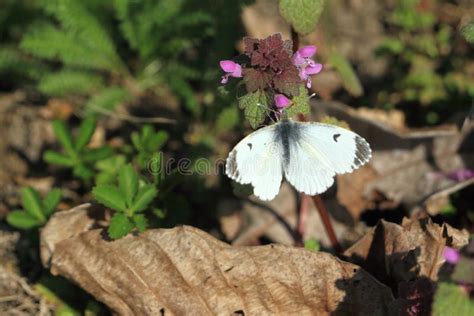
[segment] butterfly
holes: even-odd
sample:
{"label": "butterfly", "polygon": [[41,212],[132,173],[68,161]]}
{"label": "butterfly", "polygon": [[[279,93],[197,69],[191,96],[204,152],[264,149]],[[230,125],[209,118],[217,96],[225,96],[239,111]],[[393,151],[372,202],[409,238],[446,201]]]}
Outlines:
{"label": "butterfly", "polygon": [[297,191],[310,195],[315,195],[324,192],[333,184],[335,175],[353,171],[368,162],[371,157],[371,150],[367,141],[352,131],[334,125],[312,122],[300,122],[287,119],[283,119],[277,123],[261,128],[247,136],[238,143],[229,154],[226,163],[226,175],[233,180],[241,184],[252,184],[254,191],[254,195],[263,200],[272,200],[278,193],[284,177]]}

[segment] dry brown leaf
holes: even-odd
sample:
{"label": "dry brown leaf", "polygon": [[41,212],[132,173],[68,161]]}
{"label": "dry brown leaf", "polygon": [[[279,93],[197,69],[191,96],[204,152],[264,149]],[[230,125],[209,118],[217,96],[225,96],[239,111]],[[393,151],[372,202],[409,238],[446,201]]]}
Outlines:
{"label": "dry brown leaf", "polygon": [[[373,207],[372,196],[383,196],[394,205],[402,204],[409,208],[418,205],[434,192],[451,187],[455,182],[442,175],[474,165],[474,152],[469,149],[469,133],[460,133],[455,126],[419,130],[409,129],[397,130],[383,122],[376,121],[371,117],[362,116],[356,110],[336,102],[314,102],[315,116],[319,118],[329,115],[346,121],[353,130],[368,140],[373,150],[373,156],[367,168],[371,168],[370,177],[367,173],[357,172],[340,176],[337,183],[344,183],[349,184],[338,187],[338,195],[344,198],[340,201],[347,206],[356,219],[362,210]],[[349,185],[350,183],[358,183],[357,187]],[[360,175],[363,179],[355,179]]]}
{"label": "dry brown leaf", "polygon": [[429,215],[435,215],[439,213],[445,206],[449,205],[450,201],[450,195],[463,189],[469,186],[474,185],[474,178],[471,178],[458,183],[456,183],[451,186],[435,192],[424,200],[420,206],[421,207],[416,207],[413,213],[426,211]]}
{"label": "dry brown leaf", "polygon": [[416,278],[424,277],[434,281],[437,279],[439,269],[443,262],[442,253],[445,246],[460,248],[468,243],[468,234],[466,230],[460,231],[447,224],[440,225],[432,223],[430,217],[424,217],[419,219],[412,219],[404,218],[401,226],[390,222],[381,221],[363,238],[343,253],[345,255],[368,271],[380,281],[396,289],[400,282],[412,280]]}
{"label": "dry brown leaf", "polygon": [[[151,230],[139,235],[129,235],[117,241],[106,240],[104,230],[98,229],[82,232],[88,222],[86,210],[82,207],[63,213],[56,213],[41,233],[42,241],[47,240],[49,245],[48,250],[43,255],[44,262],[49,262],[52,273],[68,277],[120,315],[265,315],[269,314],[294,315],[340,315],[344,314],[359,315],[385,315],[396,311],[398,303],[394,301],[390,290],[356,265],[342,261],[327,253],[321,252],[311,252],[304,249],[277,245],[254,247],[232,247],[195,228],[186,226],[170,229]],[[63,225],[62,231],[58,231],[59,222]]]}
{"label": "dry brown leaf", "polygon": [[[283,183],[279,193],[275,199],[269,202],[264,202],[253,198],[231,204],[221,205],[219,212],[221,228],[224,232],[228,232],[229,220],[232,213],[234,217],[234,224],[239,226],[231,228],[234,234],[225,233],[233,245],[241,246],[258,244],[259,238],[263,236],[274,242],[293,246],[300,236],[296,236],[298,199],[298,194],[288,183]],[[331,221],[338,240],[343,244],[351,244],[362,236],[359,226],[355,224],[347,213],[337,202],[334,195],[329,192],[323,197],[331,215]],[[316,239],[325,247],[332,247],[318,212],[312,201],[310,202],[306,220],[304,222],[304,239]]]}

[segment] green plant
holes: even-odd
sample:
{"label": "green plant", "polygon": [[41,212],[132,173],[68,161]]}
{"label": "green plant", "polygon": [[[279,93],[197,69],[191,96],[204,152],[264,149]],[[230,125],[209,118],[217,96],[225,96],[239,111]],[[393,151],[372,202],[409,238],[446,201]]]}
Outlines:
{"label": "green plant", "polygon": [[45,224],[56,208],[61,198],[61,193],[60,189],[54,189],[49,192],[44,199],[41,199],[39,193],[34,189],[30,187],[24,187],[21,192],[21,199],[24,210],[15,210],[8,213],[7,222],[12,226],[21,229],[29,229],[41,226]]}
{"label": "green plant", "polygon": [[[165,131],[160,131],[156,132],[154,128],[150,125],[146,125],[142,127],[141,132],[133,132],[131,136],[131,140],[134,148],[136,152],[135,158],[140,168],[145,169],[150,162],[151,159],[161,159],[159,153],[162,148],[169,138],[169,134]],[[159,165],[160,161],[154,161]]]}
{"label": "green plant", "polygon": [[[388,15],[388,25],[391,35],[385,37],[381,46],[376,50],[377,55],[388,58],[391,64],[391,70],[388,77],[384,79],[382,90],[378,94],[374,103],[380,104],[387,108],[422,105],[419,109],[413,110],[423,116],[415,119],[423,124],[438,124],[455,105],[468,103],[474,95],[474,81],[468,70],[469,51],[453,54],[453,51],[458,51],[459,41],[455,41],[455,27],[437,18],[435,9],[426,8],[420,4],[420,0],[403,0],[398,2],[395,8]],[[468,41],[468,24],[461,30]]]}
{"label": "green plant", "polygon": [[113,239],[117,239],[123,237],[135,228],[142,232],[148,227],[148,222],[143,212],[148,209],[150,205],[158,193],[156,187],[142,179],[139,179],[139,176],[130,164],[120,168],[118,175],[118,185],[100,184],[93,188],[92,193],[97,201],[107,207],[113,209],[115,213],[112,218],[108,230],[109,236]]}
{"label": "green plant", "polygon": [[[54,0],[38,2],[42,10],[51,17],[35,24],[23,37],[20,46],[23,51],[43,60],[61,63],[58,70],[45,73],[39,82],[38,89],[45,94],[53,96],[79,96],[85,101],[87,113],[98,113],[107,112],[120,104],[137,102],[145,93],[154,93],[158,96],[165,95],[170,91],[183,101],[188,110],[194,113],[199,111],[198,103],[194,96],[191,81],[198,79],[200,75],[191,58],[187,57],[185,53],[200,43],[202,39],[210,35],[212,27],[212,17],[200,10],[188,10],[190,0],[143,0],[139,1],[121,0],[100,4],[75,0]],[[114,19],[119,21],[119,28],[113,23]]]}
{"label": "green plant", "polygon": [[291,24],[295,31],[303,35],[310,33],[314,30],[319,20],[321,14],[325,6],[326,0],[279,0],[279,7],[281,15]]}
{"label": "green plant", "polygon": [[85,180],[90,180],[94,175],[94,164],[98,161],[109,157],[112,153],[112,149],[107,146],[96,148],[89,148],[86,146],[90,141],[97,125],[94,118],[90,118],[83,120],[80,126],[77,135],[74,140],[64,121],[59,120],[53,121],[52,125],[56,137],[63,148],[64,153],[49,150],[45,152],[43,158],[46,162],[67,167],[72,169],[75,176]]}
{"label": "green plant", "polygon": [[95,178],[95,184],[110,184],[114,182],[118,175],[118,173],[122,167],[126,165],[128,159],[123,155],[116,155],[97,161],[95,165],[95,168],[97,171]]}
{"label": "green plant", "polygon": [[320,243],[315,239],[309,239],[304,242],[304,248],[308,250],[316,252],[320,250]]}

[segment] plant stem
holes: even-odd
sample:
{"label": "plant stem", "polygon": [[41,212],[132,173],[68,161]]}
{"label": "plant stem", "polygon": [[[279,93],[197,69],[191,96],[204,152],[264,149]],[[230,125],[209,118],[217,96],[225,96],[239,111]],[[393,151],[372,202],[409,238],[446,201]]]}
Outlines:
{"label": "plant stem", "polygon": [[306,194],[301,194],[301,198],[300,207],[297,216],[297,233],[299,238],[300,239],[295,241],[295,246],[302,246],[304,245],[304,241],[305,229],[304,225],[307,219],[309,211],[309,203],[310,199],[309,196],[305,195]]}
{"label": "plant stem", "polygon": [[[312,198],[315,205],[319,213],[327,234],[333,248],[338,254],[342,249],[337,239],[327,210],[323,201],[319,195],[312,196]],[[297,245],[300,243],[304,243],[304,222],[306,221],[309,210],[309,206],[308,203],[310,198],[303,194],[301,196],[301,204],[298,213],[298,217],[297,230],[300,240],[295,241]],[[297,33],[292,26],[291,31],[291,37],[293,44],[293,51],[296,52],[299,47],[300,38],[298,33]],[[304,115],[300,114],[298,118],[302,121],[306,121]]]}
{"label": "plant stem", "polygon": [[298,50],[299,46],[299,34],[295,31],[293,27],[291,29],[291,37],[293,45],[293,52],[296,52]]}
{"label": "plant stem", "polygon": [[312,197],[314,203],[318,211],[320,216],[333,249],[338,253],[339,253],[343,250],[342,249],[336,237],[332,224],[330,220],[330,217],[328,212],[323,201],[319,195],[316,195]]}

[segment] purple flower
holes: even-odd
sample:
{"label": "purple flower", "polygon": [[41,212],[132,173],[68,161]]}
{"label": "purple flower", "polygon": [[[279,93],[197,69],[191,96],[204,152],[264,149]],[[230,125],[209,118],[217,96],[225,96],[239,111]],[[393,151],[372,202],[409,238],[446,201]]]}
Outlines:
{"label": "purple flower", "polygon": [[452,180],[460,182],[463,181],[470,179],[474,177],[474,170],[468,169],[461,169],[447,175],[448,178]]}
{"label": "purple flower", "polygon": [[293,64],[297,67],[299,71],[299,75],[301,80],[306,81],[307,88],[311,88],[311,77],[309,76],[319,73],[322,69],[322,64],[317,63],[310,58],[315,54],[317,50],[316,46],[310,45],[309,46],[305,46],[301,48],[294,54],[292,58]]}
{"label": "purple flower", "polygon": [[274,99],[276,107],[281,110],[282,109],[287,107],[291,102],[292,101],[285,96],[286,95],[280,94],[275,94]]}
{"label": "purple flower", "polygon": [[458,250],[449,247],[445,247],[443,251],[443,256],[447,262],[453,265],[454,265],[458,263],[460,259],[460,254]]}
{"label": "purple flower", "polygon": [[229,77],[233,77],[237,78],[242,77],[242,69],[240,65],[230,60],[223,60],[221,61],[220,62],[220,66],[222,70],[226,72],[226,74],[222,77],[221,84],[225,84],[229,81],[228,80]]}

